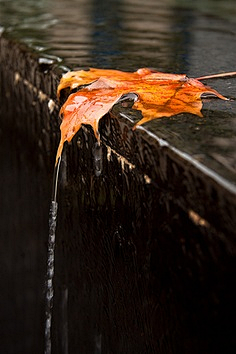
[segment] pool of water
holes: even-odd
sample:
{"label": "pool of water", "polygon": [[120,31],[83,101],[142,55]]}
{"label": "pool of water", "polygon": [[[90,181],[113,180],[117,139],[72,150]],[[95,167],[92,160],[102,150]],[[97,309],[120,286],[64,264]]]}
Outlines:
{"label": "pool of water", "polygon": [[232,59],[236,49],[230,45],[231,50],[224,51],[224,46],[227,34],[232,40],[235,33],[236,12],[234,1],[214,1],[210,0],[194,2],[177,0],[159,1],[149,0],[144,2],[131,0],[125,1],[111,0],[113,1],[73,0],[69,4],[64,0],[55,1],[45,0],[40,0],[36,2],[31,0],[0,1],[1,10],[0,17],[1,25],[7,30],[29,45],[46,55],[56,56],[59,61],[63,60],[71,68],[85,66],[98,66],[132,70],[143,66],[154,67],[164,71],[179,71],[194,75],[209,71],[214,72],[227,70],[232,63]]}

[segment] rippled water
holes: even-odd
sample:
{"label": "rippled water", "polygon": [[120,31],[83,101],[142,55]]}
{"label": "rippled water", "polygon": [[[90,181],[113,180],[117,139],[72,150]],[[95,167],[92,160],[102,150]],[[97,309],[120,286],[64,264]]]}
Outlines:
{"label": "rippled water", "polygon": [[[0,1],[1,10],[0,17],[1,24],[10,32],[46,55],[53,55],[59,62],[63,60],[69,67],[88,66],[113,67],[128,70],[143,66],[155,67],[160,70],[171,71],[193,72],[194,58],[198,46],[197,41],[201,41],[204,47],[198,50],[206,50],[208,40],[203,38],[208,36],[214,42],[214,31],[219,39],[226,34],[235,35],[236,12],[234,0],[229,1],[173,1],[149,0],[145,1],[135,0],[121,1],[113,0],[109,1],[73,0],[68,3],[63,0],[52,1],[48,0],[40,0],[36,2],[31,0]],[[221,53],[218,41],[214,54],[217,55],[218,65],[212,63],[212,71],[223,70],[227,59],[227,53]],[[227,22],[223,21],[227,18]]]}

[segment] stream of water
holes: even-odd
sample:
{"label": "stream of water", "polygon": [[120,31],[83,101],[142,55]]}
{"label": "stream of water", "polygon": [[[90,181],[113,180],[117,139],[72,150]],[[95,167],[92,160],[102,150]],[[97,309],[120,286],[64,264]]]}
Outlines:
{"label": "stream of water", "polygon": [[49,224],[48,247],[47,265],[46,284],[46,294],[45,301],[46,305],[45,312],[45,345],[44,354],[51,354],[52,343],[51,339],[52,321],[53,298],[54,292],[53,282],[54,274],[55,247],[56,234],[57,212],[58,210],[57,195],[58,179],[61,159],[60,157],[56,166],[55,165],[54,173],[52,193],[52,197],[49,214]]}

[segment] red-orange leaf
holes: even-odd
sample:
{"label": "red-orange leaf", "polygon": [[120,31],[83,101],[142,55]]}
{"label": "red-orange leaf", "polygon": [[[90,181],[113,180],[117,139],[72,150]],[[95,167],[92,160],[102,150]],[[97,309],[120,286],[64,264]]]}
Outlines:
{"label": "red-orange leaf", "polygon": [[[82,124],[87,124],[92,126],[95,135],[98,140],[98,127],[99,121],[113,106],[119,99],[123,93],[120,93],[115,90],[108,88],[103,87],[91,89],[87,88],[70,95],[66,102],[62,107],[60,113],[64,117],[60,127],[61,131],[61,138],[58,149],[57,153],[56,162],[60,156],[62,152],[63,146],[65,141],[69,142],[80,128]],[[95,82],[103,85],[103,79],[100,79]]]}
{"label": "red-orange leaf", "polygon": [[113,70],[97,69],[92,69],[85,71],[70,72],[64,75],[58,87],[58,94],[59,98],[62,90],[68,88],[71,90],[81,86],[79,91],[70,95],[62,107],[60,113],[63,117],[61,128],[61,138],[57,153],[56,162],[61,155],[62,149],[65,141],[70,141],[83,124],[88,124],[92,126],[95,136],[99,139],[98,128],[99,120],[116,104],[123,94],[135,93],[139,96],[133,107],[142,111],[143,117],[135,126],[140,125],[155,118],[168,117],[181,113],[190,113],[202,116],[201,111],[202,105],[201,94],[211,94],[225,100],[228,99],[210,87],[204,85],[196,79],[189,78],[185,75],[168,74],[154,71],[144,68],[132,73]]}

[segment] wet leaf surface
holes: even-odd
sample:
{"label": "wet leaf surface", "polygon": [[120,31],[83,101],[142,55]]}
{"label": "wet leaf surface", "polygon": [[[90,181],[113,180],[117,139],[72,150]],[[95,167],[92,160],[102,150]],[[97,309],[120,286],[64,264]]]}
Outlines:
{"label": "wet leaf surface", "polygon": [[141,111],[143,118],[134,125],[133,130],[138,126],[157,118],[168,117],[182,113],[189,113],[197,115],[201,117],[202,102],[201,97],[212,96],[225,100],[228,100],[218,92],[210,87],[203,84],[197,79],[189,78],[183,74],[172,74],[159,72],[145,68],[140,69],[135,72],[124,72],[115,70],[97,69],[92,68],[87,71],[82,70],[65,74],[62,78],[58,87],[58,97],[60,98],[64,90],[78,90],[77,92],[71,93],[61,109],[60,113],[63,119],[61,126],[61,139],[59,145],[56,160],[56,164],[61,154],[65,140],[69,142],[80,129],[82,124],[87,124],[92,126],[95,136],[99,141],[98,125],[101,118],[120,100],[125,99],[127,94],[129,99],[133,99],[134,103],[133,108]]}

